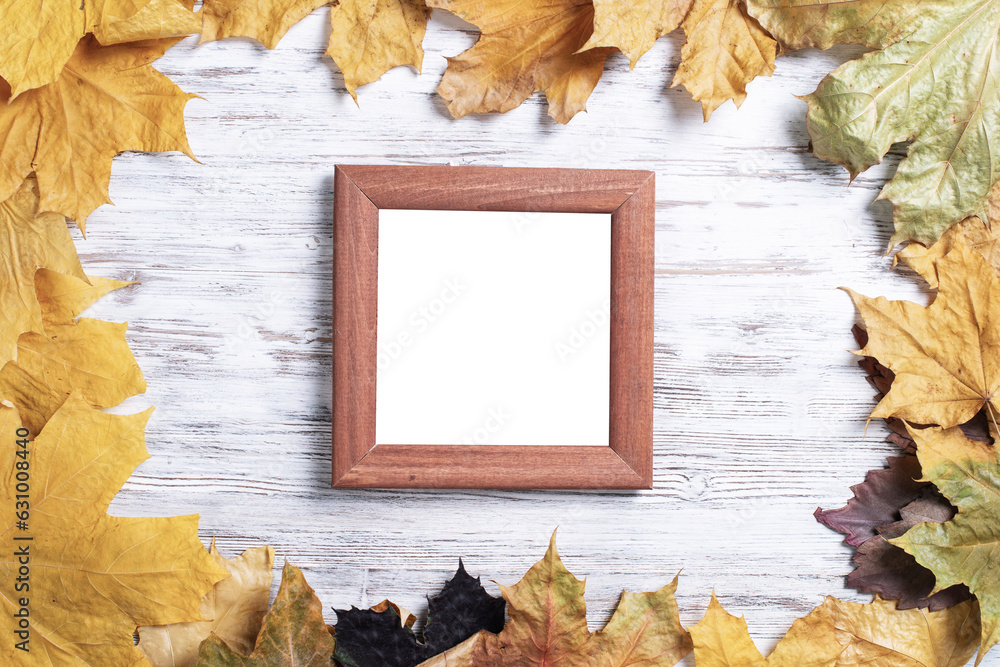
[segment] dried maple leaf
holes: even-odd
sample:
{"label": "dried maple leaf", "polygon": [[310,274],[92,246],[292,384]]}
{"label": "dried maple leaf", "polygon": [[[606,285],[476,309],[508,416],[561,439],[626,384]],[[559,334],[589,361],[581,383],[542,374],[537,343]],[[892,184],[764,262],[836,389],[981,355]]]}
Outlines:
{"label": "dried maple leaf", "polygon": [[36,271],[43,266],[86,280],[64,217],[54,213],[35,215],[38,208],[38,185],[33,177],[22,182],[7,199],[0,204],[0,365],[16,358],[18,337],[25,332],[42,332],[44,328],[42,313],[36,294]]}
{"label": "dried maple leaf", "polygon": [[36,173],[40,193],[39,212],[58,212],[76,221],[83,231],[87,216],[100,205],[107,202],[112,157],[124,150],[159,151],[181,151],[193,158],[184,130],[183,109],[191,97],[151,66],[176,39],[152,40],[113,46],[101,46],[93,36],[82,39],[56,81],[11,99],[10,90],[0,79],[0,200],[11,196],[32,170]]}
{"label": "dried maple leaf", "polygon": [[[876,400],[881,401],[888,392],[895,375],[873,357],[863,356],[857,363],[866,373],[866,378],[870,385],[877,390]],[[884,420],[891,432],[887,439],[908,454],[915,454],[915,445],[909,436],[904,422],[894,418],[888,418]],[[852,333],[859,347],[863,348],[867,345],[869,337],[866,330],[855,324],[852,328]]]}
{"label": "dried maple leaf", "polygon": [[858,354],[874,357],[895,373],[891,388],[872,413],[875,418],[895,417],[913,423],[953,427],[972,420],[981,409],[986,409],[993,424],[997,423],[1000,392],[1000,278],[981,255],[960,242],[938,262],[939,292],[928,308],[904,301],[890,301],[881,297],[872,300],[847,289],[865,321],[870,338],[867,345]]}
{"label": "dried maple leaf", "polygon": [[441,593],[429,599],[427,625],[423,633],[423,643],[418,642],[418,637],[410,630],[416,618],[386,600],[370,610],[335,610],[338,619],[335,628],[337,637],[336,658],[346,664],[359,667],[410,667],[452,648],[481,630],[497,633],[504,627],[505,600],[489,595],[481,585],[479,579],[468,575],[461,560],[456,574],[445,585]]}
{"label": "dried maple leaf", "polygon": [[844,667],[851,665],[919,665],[923,667],[961,667],[975,652],[979,634],[978,611],[975,601],[967,601],[949,609],[936,612],[921,610],[896,610],[893,603],[876,598],[868,605],[841,601],[830,597],[806,616],[795,621],[785,636],[765,660],[750,638],[745,621],[726,612],[719,604],[714,594],[704,618],[691,628],[696,664],[700,667]]}
{"label": "dried maple leaf", "polygon": [[323,620],[321,603],[299,569],[286,561],[283,569],[281,582],[277,596],[266,615],[252,653],[246,656],[236,652],[214,633],[203,642],[200,649],[198,665],[208,667],[224,666],[291,667],[329,667],[332,657],[334,640]]}
{"label": "dried maple leaf", "polygon": [[326,54],[332,57],[343,74],[346,89],[357,102],[356,88],[376,80],[391,68],[402,65],[410,65],[420,72],[424,53],[422,45],[430,10],[422,0],[343,0],[331,8],[331,33]]}
{"label": "dried maple leaf", "polygon": [[469,663],[452,660],[445,664],[496,665],[554,667],[586,664],[601,666],[653,665],[672,666],[691,650],[691,640],[680,624],[674,595],[677,579],[658,591],[638,594],[624,593],[614,615],[602,631],[590,633],[587,627],[584,582],[578,580],[566,569],[557,553],[554,533],[545,556],[529,570],[517,585],[500,588],[508,604],[509,621],[501,633],[478,635]]}
{"label": "dried maple leaf", "polygon": [[985,219],[986,201],[991,188],[1000,176],[1000,164],[992,159],[991,149],[1000,138],[1000,97],[995,82],[1000,73],[1000,51],[997,47],[1000,6],[995,0],[963,0],[915,3],[909,0],[748,0],[749,10],[771,34],[790,47],[828,47],[837,43],[858,43],[881,49],[841,66],[823,80],[813,94],[804,97],[808,104],[807,124],[816,156],[845,166],[853,177],[880,161],[894,143],[911,142],[908,153],[878,197],[893,201],[895,229],[890,246],[908,239],[931,244],[945,229],[974,213]]}
{"label": "dried maple leaf", "polygon": [[814,515],[819,522],[846,536],[845,543],[856,547],[877,535],[877,528],[898,520],[900,509],[917,498],[928,483],[919,480],[921,474],[919,462],[915,456],[910,455],[887,458],[888,467],[869,471],[864,482],[851,487],[854,495],[843,508],[832,510],[817,509]]}
{"label": "dried maple leaf", "polygon": [[956,585],[932,594],[935,581],[933,573],[919,564],[913,557],[886,540],[902,536],[911,527],[922,522],[943,522],[953,518],[955,510],[931,485],[921,490],[920,496],[900,510],[900,520],[878,527],[879,534],[861,544],[854,559],[858,567],[847,577],[847,584],[864,592],[877,594],[886,599],[897,600],[897,609],[926,608],[934,612],[952,606],[970,598],[971,594],[965,585]]}
{"label": "dried maple leaf", "polygon": [[595,13],[593,34],[583,48],[616,47],[628,56],[633,67],[656,39],[680,27],[686,32],[687,40],[682,49],[681,60],[671,87],[682,85],[702,104],[704,120],[708,121],[713,111],[730,98],[738,108],[746,98],[746,85],[758,76],[770,76],[774,70],[777,42],[748,14],[743,0],[645,0],[641,2],[622,2],[618,0],[594,0]]}
{"label": "dried maple leaf", "polygon": [[252,38],[272,50],[291,27],[317,9],[332,0],[205,0],[201,12],[203,18],[201,42],[209,42],[229,37],[244,36]]}
{"label": "dried maple leaf", "polygon": [[988,444],[968,439],[959,428],[911,429],[911,433],[918,446],[918,455],[925,476],[959,511],[954,518],[944,523],[920,523],[890,542],[915,557],[919,563],[933,572],[936,579],[935,591],[959,584],[965,584],[977,598],[981,607],[982,633],[979,661],[1000,638],[1000,589],[998,585],[1000,534],[1000,460],[995,449]]}
{"label": "dried maple leaf", "polygon": [[568,123],[576,113],[585,110],[586,101],[602,75],[605,58],[615,49],[597,48],[580,52],[593,31],[594,8],[590,0],[504,0],[492,2],[485,0],[427,0],[428,7],[444,9],[478,26],[482,31],[476,45],[461,54],[448,59],[448,67],[437,91],[445,101],[452,117],[459,118],[468,114],[494,111],[505,112],[515,108],[535,92],[544,91],[549,105],[549,115],[560,123]]}
{"label": "dried maple leaf", "polygon": [[128,325],[84,318],[72,325],[47,325],[45,334],[27,333],[19,338],[17,360],[8,362],[0,371],[0,399],[8,400],[20,411],[24,425],[33,433],[38,433],[68,397],[75,392],[93,407],[111,407],[119,404],[127,398],[145,392],[146,384],[141,371],[129,348],[125,335]]}
{"label": "dried maple leaf", "polygon": [[93,407],[111,407],[134,395],[145,392],[146,383],[125,339],[127,325],[88,319],[77,321],[76,316],[107,292],[133,283],[88,276],[89,284],[81,279],[41,268],[35,275],[35,291],[44,325],[44,334],[29,332],[19,336],[17,361],[10,361],[0,369],[0,399],[10,400],[18,409],[23,423],[32,433],[39,433],[47,421],[75,390]]}
{"label": "dried maple leaf", "polygon": [[136,281],[121,281],[95,276],[87,275],[86,280],[47,269],[40,269],[35,273],[34,284],[36,296],[40,306],[42,320],[45,326],[72,324],[80,314],[99,299],[112,291],[136,284]]}
{"label": "dried maple leaf", "polygon": [[201,25],[201,16],[192,11],[193,0],[82,0],[78,2],[43,0],[0,0],[0,76],[11,85],[13,99],[27,90],[54,83],[73,54],[78,42],[86,33],[93,33],[100,43],[107,45],[150,39],[176,37],[199,32]]}
{"label": "dried maple leaf", "polygon": [[[106,515],[109,503],[135,466],[147,458],[142,431],[151,411],[129,416],[110,415],[92,408],[76,394],[68,399],[34,441],[23,440],[16,409],[0,404],[0,469],[4,470],[0,577],[14,592],[16,576],[28,576],[30,588],[22,592],[27,604],[14,595],[3,596],[0,629],[11,640],[3,643],[0,663],[21,665],[80,664],[103,665],[138,664],[144,659],[132,639],[136,625],[172,623],[199,619],[198,602],[213,585],[228,574],[211,560],[198,538],[196,515],[165,518],[127,518]],[[28,628],[19,626],[17,612],[28,608]],[[27,643],[28,653],[16,648],[14,637]],[[16,501],[26,501],[30,507],[16,506]]]}
{"label": "dried maple leaf", "polygon": [[202,616],[211,621],[198,621],[159,626],[143,626],[139,628],[139,648],[154,667],[194,667],[197,662],[200,643],[213,633],[240,654],[250,654],[266,613],[270,596],[274,550],[269,546],[248,549],[238,557],[226,559],[219,553],[213,540],[210,551],[212,559],[229,573],[228,577],[218,582],[201,601],[199,610]]}

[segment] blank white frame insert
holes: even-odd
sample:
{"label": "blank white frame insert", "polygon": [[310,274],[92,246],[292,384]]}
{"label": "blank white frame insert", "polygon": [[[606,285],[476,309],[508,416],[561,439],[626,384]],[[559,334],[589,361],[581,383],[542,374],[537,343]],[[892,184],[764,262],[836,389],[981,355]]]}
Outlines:
{"label": "blank white frame insert", "polygon": [[381,209],[378,222],[377,363],[375,426],[376,444],[439,445],[443,444],[609,446],[610,386],[611,214]]}

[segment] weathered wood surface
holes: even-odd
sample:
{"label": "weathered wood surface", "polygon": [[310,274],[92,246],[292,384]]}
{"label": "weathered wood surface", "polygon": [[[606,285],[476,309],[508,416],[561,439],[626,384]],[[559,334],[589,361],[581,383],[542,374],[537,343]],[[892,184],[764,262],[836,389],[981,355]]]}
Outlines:
{"label": "weathered wood surface", "polygon": [[[744,108],[722,107],[705,126],[699,106],[681,89],[668,90],[683,37],[661,39],[630,74],[625,57],[613,57],[584,114],[562,127],[548,119],[541,95],[509,114],[451,120],[434,91],[449,56],[474,43],[475,30],[436,11],[428,33],[423,75],[400,69],[361,91],[358,109],[323,51],[329,14],[322,9],[293,29],[273,53],[242,39],[196,47],[192,37],[171,50],[157,65],[186,90],[204,96],[188,106],[188,132],[200,165],[178,155],[121,155],[114,162],[110,205],[92,214],[80,252],[88,272],[143,282],[97,303],[90,314],[130,322],[130,342],[150,384],[147,395],[128,401],[122,412],[157,406],[146,435],[152,458],[141,465],[111,506],[114,513],[137,515],[200,513],[203,538],[217,537],[225,554],[266,542],[303,569],[326,606],[371,605],[387,597],[419,613],[463,557],[469,572],[510,585],[543,553],[552,529],[559,528],[559,548],[570,570],[587,579],[591,626],[608,619],[622,588],[653,591],[683,568],[678,594],[682,620],[689,625],[701,618],[713,586],[729,611],[745,615],[762,650],[768,650],[793,620],[830,595],[866,601],[843,584],[852,564],[838,536],[812,520],[815,507],[840,507],[866,472],[894,452],[878,422],[864,429],[873,394],[851,354],[854,310],[839,284],[867,293],[927,300],[913,275],[888,271],[889,206],[871,203],[899,155],[848,184],[846,171],[810,156],[802,103],[792,95],[811,92],[824,74],[860,50],[804,51],[780,58],[775,77],[755,82]],[[475,492],[335,490],[330,489],[332,189],[334,163],[445,164],[646,169],[657,172],[654,490],[637,492]]]}

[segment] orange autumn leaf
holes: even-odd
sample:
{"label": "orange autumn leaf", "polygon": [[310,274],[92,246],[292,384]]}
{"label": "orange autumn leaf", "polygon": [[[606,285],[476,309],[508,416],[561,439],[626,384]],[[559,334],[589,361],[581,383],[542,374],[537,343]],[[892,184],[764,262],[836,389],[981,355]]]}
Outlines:
{"label": "orange autumn leaf", "polygon": [[256,40],[268,48],[273,49],[287,32],[289,28],[303,19],[316,9],[330,2],[330,0],[205,0],[202,9],[203,22],[201,37],[201,42],[210,42],[230,37],[245,36]]}
{"label": "orange autumn leaf", "polygon": [[601,77],[605,59],[615,49],[599,48],[577,53],[585,45],[593,30],[594,8],[589,0],[504,0],[497,2],[482,0],[428,0],[428,7],[444,9],[478,26],[482,32],[476,45],[461,54],[448,59],[448,68],[437,90],[445,101],[453,117],[459,118],[468,114],[494,111],[505,112],[517,107],[535,92],[544,91],[549,105],[549,115],[560,123],[566,123],[585,108],[587,99]]}

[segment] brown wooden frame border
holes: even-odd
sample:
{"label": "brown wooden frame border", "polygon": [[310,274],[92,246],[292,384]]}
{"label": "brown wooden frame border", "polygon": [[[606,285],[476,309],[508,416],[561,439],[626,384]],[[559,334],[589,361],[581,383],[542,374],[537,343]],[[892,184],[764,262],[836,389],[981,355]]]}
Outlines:
{"label": "brown wooden frame border", "polygon": [[[333,487],[380,488],[640,489],[652,487],[654,208],[654,173],[647,171],[503,168],[338,165],[335,170],[334,240],[333,431]],[[381,209],[412,209],[611,213],[612,254],[610,446],[375,445],[375,414],[378,217]]]}

